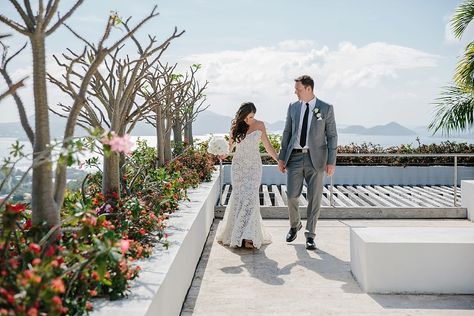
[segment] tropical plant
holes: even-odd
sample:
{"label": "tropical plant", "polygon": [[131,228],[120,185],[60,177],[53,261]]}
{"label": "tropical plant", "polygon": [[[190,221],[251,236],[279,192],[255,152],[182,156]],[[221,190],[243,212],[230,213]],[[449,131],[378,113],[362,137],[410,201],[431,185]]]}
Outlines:
{"label": "tropical plant", "polygon": [[[441,131],[446,134],[457,131],[463,131],[468,130],[474,126],[474,40],[466,46],[464,54],[458,62],[454,76],[454,84],[444,88],[442,95],[435,102],[435,115],[429,127],[434,133]],[[460,4],[451,20],[451,28],[455,36],[460,39],[463,35],[467,27],[474,18],[474,0],[466,0],[464,3]]]}

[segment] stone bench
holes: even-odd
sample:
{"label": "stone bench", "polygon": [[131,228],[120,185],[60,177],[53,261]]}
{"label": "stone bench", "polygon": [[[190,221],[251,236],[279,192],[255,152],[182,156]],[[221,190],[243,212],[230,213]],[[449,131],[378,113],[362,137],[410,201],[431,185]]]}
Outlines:
{"label": "stone bench", "polygon": [[474,226],[472,227],[368,227],[352,228],[350,234],[351,269],[362,290],[369,293],[413,293],[436,294],[474,294]]}
{"label": "stone bench", "polygon": [[474,180],[465,180],[461,181],[461,186],[462,206],[467,209],[467,215],[469,220],[474,221]]}

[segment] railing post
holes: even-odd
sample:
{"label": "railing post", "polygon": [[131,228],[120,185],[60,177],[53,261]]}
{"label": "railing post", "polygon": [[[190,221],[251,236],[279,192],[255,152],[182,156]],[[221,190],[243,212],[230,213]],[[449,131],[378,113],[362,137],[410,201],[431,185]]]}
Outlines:
{"label": "railing post", "polygon": [[455,155],[454,158],[454,201],[453,201],[455,208],[457,205],[457,180],[458,176],[457,171],[457,155]]}
{"label": "railing post", "polygon": [[330,197],[329,202],[330,200],[330,206],[333,207],[333,176],[330,176]]}
{"label": "railing post", "polygon": [[219,196],[219,206],[223,206],[222,196],[223,182],[223,174],[222,159],[219,159],[219,179],[220,183]]}

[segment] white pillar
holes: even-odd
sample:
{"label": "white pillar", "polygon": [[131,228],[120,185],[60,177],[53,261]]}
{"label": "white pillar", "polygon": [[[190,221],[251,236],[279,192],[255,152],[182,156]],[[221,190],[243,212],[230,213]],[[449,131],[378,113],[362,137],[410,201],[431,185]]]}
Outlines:
{"label": "white pillar", "polygon": [[462,180],[461,183],[461,191],[462,207],[468,208],[467,209],[468,219],[472,221],[474,221],[474,180]]}

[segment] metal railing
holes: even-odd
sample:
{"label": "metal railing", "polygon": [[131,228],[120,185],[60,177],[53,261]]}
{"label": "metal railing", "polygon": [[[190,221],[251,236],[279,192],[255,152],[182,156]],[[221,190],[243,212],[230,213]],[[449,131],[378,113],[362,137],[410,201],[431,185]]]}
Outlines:
{"label": "metal railing", "polygon": [[[457,193],[458,171],[458,157],[474,157],[474,154],[466,153],[443,153],[435,154],[437,153],[427,154],[407,154],[385,153],[338,153],[336,157],[405,157],[409,158],[418,157],[434,157],[438,158],[443,157],[451,157],[454,159],[453,164],[453,187],[454,191],[453,204],[456,208],[457,204]],[[223,169],[222,166],[222,161],[220,161],[220,188],[219,205],[222,206]],[[329,198],[330,206],[334,206],[333,203],[333,176],[330,176],[330,196]],[[260,156],[263,157],[270,157],[269,153],[261,153]],[[230,152],[229,156],[233,156],[235,154]]]}

